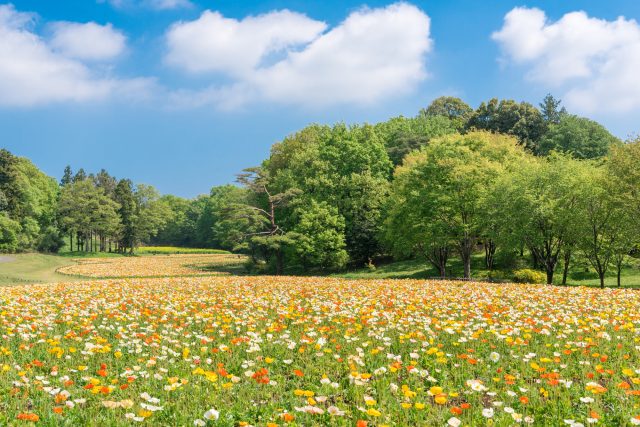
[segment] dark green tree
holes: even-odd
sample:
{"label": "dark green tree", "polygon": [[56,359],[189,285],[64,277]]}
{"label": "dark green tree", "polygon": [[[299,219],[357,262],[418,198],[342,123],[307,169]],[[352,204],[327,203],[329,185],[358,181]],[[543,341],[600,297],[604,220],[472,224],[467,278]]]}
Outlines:
{"label": "dark green tree", "polygon": [[544,137],[541,140],[539,146],[539,154],[543,155],[547,155],[552,151],[557,151],[570,154],[574,157],[580,159],[591,159],[600,158],[606,156],[611,146],[622,143],[621,141],[610,133],[600,124],[592,120],[585,118],[567,114],[563,114],[559,119],[558,123],[552,123]]}
{"label": "dark green tree", "polygon": [[543,117],[539,110],[531,104],[524,102],[518,103],[512,100],[499,100],[495,98],[486,103],[484,102],[471,114],[465,129],[470,130],[474,129],[506,134],[515,136],[522,145],[534,153],[538,153],[540,140],[544,134],[546,129],[546,125]]}
{"label": "dark green tree", "polygon": [[454,128],[458,131],[462,130],[473,111],[473,109],[460,98],[448,96],[443,96],[436,99],[426,108],[420,111],[420,116],[429,117],[446,117],[454,124]]}
{"label": "dark green tree", "polygon": [[87,179],[87,175],[83,168],[80,168],[74,176],[73,178],[73,182],[83,181],[83,180]]}
{"label": "dark green tree", "polygon": [[137,234],[136,234],[137,212],[136,202],[134,192],[133,183],[127,179],[121,179],[116,186],[115,193],[115,200],[119,205],[118,212],[122,228],[119,238],[118,247],[119,251],[124,252],[128,250],[132,253],[136,243]]}
{"label": "dark green tree", "polygon": [[73,180],[73,173],[71,167],[67,165],[64,170],[62,179],[61,177],[60,185],[63,186],[70,184]]}
{"label": "dark green tree", "polygon": [[545,122],[549,124],[556,124],[560,122],[561,117],[567,113],[565,108],[563,107],[560,108],[561,100],[555,99],[551,94],[547,94],[543,100],[539,105],[541,114]]}

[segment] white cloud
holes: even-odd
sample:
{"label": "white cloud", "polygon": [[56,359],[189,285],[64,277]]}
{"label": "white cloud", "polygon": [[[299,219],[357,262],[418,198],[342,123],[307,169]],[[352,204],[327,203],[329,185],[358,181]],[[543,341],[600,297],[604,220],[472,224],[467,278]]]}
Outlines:
{"label": "white cloud", "polygon": [[34,15],[16,11],[12,5],[0,5],[0,105],[9,106],[26,106],[39,105],[54,102],[78,102],[104,99],[115,94],[140,97],[151,83],[148,79],[123,80],[109,77],[99,77],[84,63],[55,51],[47,42],[31,30],[34,20]]}
{"label": "white cloud", "polygon": [[55,50],[60,52],[67,57],[88,60],[106,60],[115,58],[125,50],[126,38],[120,31],[114,29],[111,24],[101,25],[94,22],[89,22],[84,24],[71,22],[58,22],[52,24],[53,34],[50,44]]}
{"label": "white cloud", "polygon": [[629,20],[622,17],[612,21],[590,17],[584,12],[567,13],[556,22],[550,22],[543,11],[533,8],[515,8],[506,15],[502,29],[491,36],[498,42],[508,60],[528,68],[526,78],[544,85],[550,89],[563,92],[563,101],[574,110],[585,112],[622,112],[640,108],[640,81],[637,77],[640,66],[640,25],[634,20]]}
{"label": "white cloud", "polygon": [[283,10],[257,16],[250,16],[240,21],[224,17],[218,12],[206,11],[195,21],[177,23],[172,26],[167,34],[168,53],[166,57],[167,63],[191,72],[219,71],[234,75],[243,75],[253,71],[267,55],[276,52],[310,42],[317,37],[327,27],[323,22],[315,21],[301,14]]}
{"label": "white cloud", "polygon": [[[405,3],[396,3],[384,8],[362,9],[351,14],[340,24],[326,31],[326,24],[286,10],[238,20],[226,18],[216,12],[207,11],[196,21],[176,23],[167,33],[168,51],[165,62],[189,72],[217,72],[233,80],[231,93],[251,93],[256,97],[274,101],[315,107],[336,104],[369,104],[385,98],[407,93],[426,77],[425,56],[432,48],[429,17],[416,7]],[[190,92],[200,105],[207,99],[212,103],[218,102],[221,95],[230,91],[212,85],[201,94]],[[237,98],[248,99],[245,94]]]}

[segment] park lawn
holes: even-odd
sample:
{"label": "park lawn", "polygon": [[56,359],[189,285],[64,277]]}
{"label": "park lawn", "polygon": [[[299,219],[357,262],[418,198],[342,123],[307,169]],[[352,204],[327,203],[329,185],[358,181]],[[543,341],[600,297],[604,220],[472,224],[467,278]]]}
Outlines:
{"label": "park lawn", "polygon": [[[366,268],[358,269],[333,274],[332,276],[353,279],[433,279],[438,277],[438,271],[424,260],[412,259],[379,264],[375,269]],[[482,254],[475,254],[472,259],[472,279],[479,281],[493,280],[504,281],[510,281],[510,270],[530,267],[526,258],[516,258],[513,268],[497,268],[492,275],[484,265],[484,258]],[[593,268],[590,268],[584,260],[578,260],[570,267],[567,284],[573,286],[599,286],[599,279]],[[621,280],[623,287],[640,288],[640,259],[628,258],[622,271]],[[448,275],[452,278],[461,278],[463,274],[463,267],[461,261],[456,257],[452,257],[449,262]],[[605,284],[608,288],[617,286],[615,271],[612,266],[606,277]],[[562,278],[562,267],[560,263],[554,276],[554,284],[561,284]]]}
{"label": "park lawn", "polygon": [[4,286],[31,283],[43,283],[76,281],[80,278],[58,274],[56,270],[61,267],[74,264],[71,258],[66,256],[30,253],[28,254],[19,254],[6,256],[8,261],[0,263],[0,286]]}
{"label": "park lawn", "polygon": [[172,247],[174,246],[143,246],[145,247],[140,247],[135,250],[135,254],[140,255],[158,255],[181,254],[230,254],[230,252],[223,250],[218,249],[198,248]]}
{"label": "park lawn", "polygon": [[[202,254],[197,253],[160,255],[125,256],[121,254],[94,252],[62,252],[58,254],[40,254],[36,253],[7,255],[0,256],[0,275],[0,286],[39,283],[68,282],[96,278],[93,274],[66,272],[62,274],[57,270],[67,270],[63,267],[82,268],[79,264],[92,263],[95,258],[104,258],[105,262],[100,261],[99,264],[106,264],[107,259],[118,258],[122,260],[111,260],[118,262],[112,267],[116,270],[121,261],[125,263],[142,264],[139,271],[133,272],[131,268],[121,275],[105,274],[110,277],[128,277],[133,278],[156,277],[179,277],[197,275],[243,274],[246,271],[244,267],[244,258],[234,256],[221,250],[222,253]],[[191,266],[192,271],[187,271],[183,268],[180,272],[164,271],[161,260],[168,256],[175,260],[180,260],[179,265],[184,264],[188,270]],[[202,257],[212,257],[219,256],[232,258],[227,262],[217,262],[213,259],[211,263],[203,263]],[[159,268],[161,272],[149,272],[149,266]]]}

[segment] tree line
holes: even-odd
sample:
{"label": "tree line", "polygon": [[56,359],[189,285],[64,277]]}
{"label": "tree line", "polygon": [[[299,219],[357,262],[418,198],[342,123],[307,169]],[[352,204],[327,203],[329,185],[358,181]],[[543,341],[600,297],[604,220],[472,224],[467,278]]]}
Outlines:
{"label": "tree line", "polygon": [[639,140],[622,142],[597,122],[568,113],[550,94],[537,107],[529,103],[492,99],[474,110],[458,98],[440,97],[414,117],[399,117],[374,125],[311,125],[273,145],[269,158],[239,176],[243,200],[235,199],[222,213],[221,233],[229,226],[226,241],[230,248],[248,253],[259,268],[273,273],[322,271],[369,265],[390,256],[398,259],[419,257],[435,267],[442,277],[447,276],[451,257],[460,257],[465,278],[472,277],[472,255],[483,250],[487,269],[493,270],[497,255],[530,253],[532,267],[544,271],[549,284],[560,264],[565,283],[569,266],[577,254],[586,259],[598,274],[602,285],[608,269],[617,268],[619,281],[624,258],[635,253],[640,231],[633,218],[640,204],[638,173],[634,169],[640,150]]}
{"label": "tree line", "polygon": [[95,175],[67,168],[59,185],[28,162],[3,150],[0,159],[0,220],[2,224],[0,250],[54,250],[64,235],[75,250],[132,252],[139,243],[228,249],[248,254],[255,270],[275,274],[317,272],[372,265],[385,259],[422,258],[446,277],[452,257],[460,257],[466,277],[471,277],[471,255],[484,252],[486,267],[492,269],[499,254],[528,253],[533,267],[545,271],[549,283],[560,265],[565,282],[568,267],[578,254],[588,260],[602,280],[610,267],[620,269],[625,257],[634,253],[639,237],[634,215],[640,206],[636,165],[640,155],[639,140],[622,142],[597,122],[568,113],[550,94],[537,106],[524,102],[493,99],[473,109],[459,98],[440,97],[413,117],[398,117],[373,125],[310,125],[273,145],[268,159],[238,175],[237,185],[216,186],[207,195],[186,199],[170,195],[160,196],[153,187],[116,179],[103,170]]}

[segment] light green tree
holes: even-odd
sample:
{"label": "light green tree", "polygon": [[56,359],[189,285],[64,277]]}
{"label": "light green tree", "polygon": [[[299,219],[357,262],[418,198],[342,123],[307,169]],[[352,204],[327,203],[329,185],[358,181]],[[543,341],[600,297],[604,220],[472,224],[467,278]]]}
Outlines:
{"label": "light green tree", "polygon": [[489,202],[495,208],[492,213],[495,219],[499,233],[498,240],[504,245],[516,248],[524,244],[544,267],[547,277],[547,283],[551,284],[562,251],[571,243],[575,242],[579,231],[578,224],[582,219],[579,207],[581,202],[580,194],[583,163],[565,155],[553,154],[546,158],[530,158],[526,161],[521,161],[507,173],[502,176],[494,183]]}
{"label": "light green tree", "polygon": [[325,202],[317,202],[312,200],[308,205],[303,205],[296,208],[297,221],[290,235],[295,241],[292,247],[294,253],[306,272],[310,268],[316,268],[322,270],[328,270],[341,268],[345,266],[348,260],[344,235],[345,220],[338,213],[336,208],[329,205]]}
{"label": "light green tree", "polygon": [[[456,134],[435,139],[423,149],[408,156],[402,166],[396,170],[391,202],[395,206],[402,204],[407,206],[392,208],[387,223],[387,242],[394,233],[419,233],[425,237],[421,249],[427,253],[447,248],[447,243],[452,242],[462,260],[465,278],[471,278],[471,256],[479,240],[485,236],[485,200],[494,182],[507,169],[525,158],[526,154],[513,137],[483,132],[472,132],[465,135]],[[420,248],[419,242],[411,243],[411,239],[407,239],[412,248]]]}

